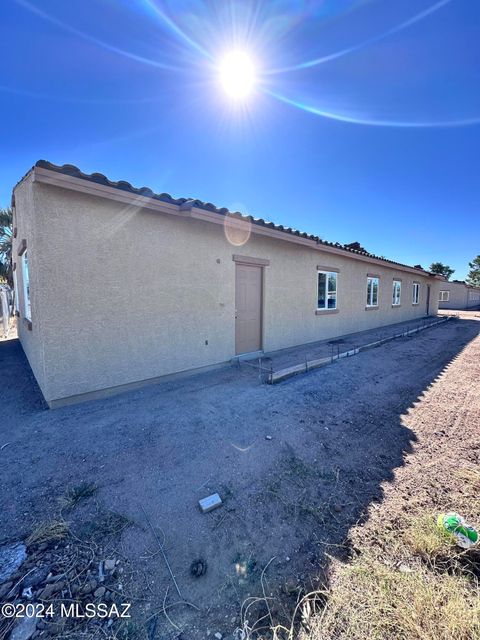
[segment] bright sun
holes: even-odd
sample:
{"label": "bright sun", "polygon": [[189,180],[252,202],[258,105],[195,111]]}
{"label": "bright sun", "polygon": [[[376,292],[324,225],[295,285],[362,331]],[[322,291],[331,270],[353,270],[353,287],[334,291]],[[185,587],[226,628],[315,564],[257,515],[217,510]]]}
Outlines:
{"label": "bright sun", "polygon": [[242,51],[232,51],[225,56],[221,62],[219,69],[220,73],[220,81],[225,91],[231,98],[239,100],[244,99],[252,92],[256,82],[255,68],[252,60],[249,55]]}

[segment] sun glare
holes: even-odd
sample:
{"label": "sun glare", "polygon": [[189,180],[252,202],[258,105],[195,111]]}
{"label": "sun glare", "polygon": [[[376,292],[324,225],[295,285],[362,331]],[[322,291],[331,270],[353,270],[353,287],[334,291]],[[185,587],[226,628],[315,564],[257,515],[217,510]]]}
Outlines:
{"label": "sun glare", "polygon": [[245,99],[252,91],[255,85],[256,80],[254,63],[249,55],[241,51],[233,51],[226,55],[221,62],[219,69],[220,73],[220,81],[226,93],[232,98],[238,100]]}

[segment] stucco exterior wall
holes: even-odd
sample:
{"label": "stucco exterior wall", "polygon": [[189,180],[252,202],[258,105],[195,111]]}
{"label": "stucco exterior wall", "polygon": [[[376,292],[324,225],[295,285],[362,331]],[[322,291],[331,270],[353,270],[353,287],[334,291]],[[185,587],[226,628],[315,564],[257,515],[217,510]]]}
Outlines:
{"label": "stucco exterior wall", "polygon": [[477,307],[480,306],[480,287],[473,287],[471,288],[470,288],[468,293],[467,308]]}
{"label": "stucco exterior wall", "polygon": [[[426,315],[427,283],[431,285],[430,300],[430,314],[436,314],[438,294],[434,291],[436,283],[433,279],[411,275],[400,270],[361,262],[342,256],[334,256],[325,252],[305,249],[268,240],[259,240],[254,238],[243,252],[256,256],[270,258],[270,266],[265,269],[265,314],[264,349],[274,350],[412,319]],[[337,311],[316,315],[317,277],[317,265],[339,270],[337,278]],[[379,275],[379,306],[374,309],[366,309],[367,274]],[[392,307],[392,288],[394,279],[402,281],[401,305]],[[413,281],[420,284],[419,305],[412,305],[412,291]]]}
{"label": "stucco exterior wall", "polygon": [[[15,201],[13,225],[15,235],[12,239],[12,247],[13,261],[19,297],[19,311],[20,315],[17,322],[17,331],[25,353],[37,381],[45,397],[47,392],[43,338],[43,312],[42,305],[45,288],[45,281],[43,275],[42,256],[44,252],[44,248],[39,230],[39,219],[36,214],[35,191],[32,187],[32,178],[30,175],[16,187],[15,194]],[[22,261],[18,253],[23,241],[26,241],[29,264],[31,314],[35,319],[35,323],[29,324],[25,318],[25,302],[23,293],[24,287],[22,265]]]}
{"label": "stucco exterior wall", "polygon": [[449,291],[449,301],[439,301],[439,309],[456,309],[460,310],[480,306],[480,288],[468,286],[463,282],[444,282],[440,284],[439,291]]}
{"label": "stucco exterior wall", "polygon": [[[437,312],[438,280],[372,264],[252,234],[244,246],[233,246],[226,238],[223,226],[193,219],[184,219],[49,185],[28,182],[17,188],[22,217],[35,219],[35,234],[31,241],[32,332],[20,336],[47,402],[227,361],[235,355],[235,264],[231,256],[241,254],[271,261],[264,269],[263,347],[267,351],[424,316],[426,312],[427,284],[431,285],[430,314]],[[338,313],[316,315],[317,265],[338,269]],[[367,272],[380,276],[379,310],[365,310]],[[392,308],[392,279],[402,280],[402,306]],[[420,282],[420,303],[412,306],[412,282]],[[33,213],[25,198],[28,189],[35,206]]]}

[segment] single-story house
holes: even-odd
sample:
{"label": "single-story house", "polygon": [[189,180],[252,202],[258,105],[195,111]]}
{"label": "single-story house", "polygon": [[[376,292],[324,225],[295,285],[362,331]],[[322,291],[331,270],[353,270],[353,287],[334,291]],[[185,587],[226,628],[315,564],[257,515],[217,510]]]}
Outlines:
{"label": "single-story house", "polygon": [[480,306],[480,287],[476,287],[468,284],[463,281],[446,281],[441,284],[439,292],[439,309],[451,309],[462,310]]}
{"label": "single-story house", "polygon": [[218,365],[240,355],[277,350],[437,313],[440,278],[418,267],[411,267],[367,253],[359,244],[341,245],[279,225],[218,208],[211,204],[133,187],[126,181],[112,182],[100,173],[85,174],[72,165],[57,166],[41,160],[19,182],[13,191],[15,284],[18,294],[19,338],[44,397],[50,406],[91,397],[181,372]]}

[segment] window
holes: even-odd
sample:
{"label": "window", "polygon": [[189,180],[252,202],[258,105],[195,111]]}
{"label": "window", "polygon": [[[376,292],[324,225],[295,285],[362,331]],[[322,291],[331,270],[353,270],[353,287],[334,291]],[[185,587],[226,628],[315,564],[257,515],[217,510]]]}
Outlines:
{"label": "window", "polygon": [[30,292],[29,282],[28,259],[27,250],[25,250],[21,256],[22,272],[23,287],[23,291],[24,301],[23,299],[24,316],[27,320],[31,320],[31,315]]}
{"label": "window", "polygon": [[449,291],[441,290],[439,293],[439,302],[445,302],[449,301]]}
{"label": "window", "polygon": [[318,271],[318,297],[317,310],[333,310],[337,308],[337,272],[330,272]]}
{"label": "window", "polygon": [[412,294],[412,304],[414,305],[418,305],[419,303],[419,283],[413,283]]}
{"label": "window", "polygon": [[15,268],[13,271],[14,297],[14,310],[17,314],[19,311],[19,302],[18,283],[17,272]]}
{"label": "window", "polygon": [[393,280],[392,301],[392,305],[395,306],[399,306],[401,303],[401,281],[397,280]]}
{"label": "window", "polygon": [[379,277],[372,277],[368,276],[367,279],[367,304],[366,302],[367,307],[373,307],[378,306],[378,299],[379,281]]}

